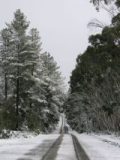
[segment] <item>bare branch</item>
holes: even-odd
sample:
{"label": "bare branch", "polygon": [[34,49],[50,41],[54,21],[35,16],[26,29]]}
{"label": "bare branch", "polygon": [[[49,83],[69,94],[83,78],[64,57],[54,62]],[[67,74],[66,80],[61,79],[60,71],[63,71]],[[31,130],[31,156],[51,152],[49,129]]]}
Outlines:
{"label": "bare branch", "polygon": [[103,29],[106,25],[102,22],[97,19],[94,19],[90,21],[87,26],[90,28],[91,27]]}

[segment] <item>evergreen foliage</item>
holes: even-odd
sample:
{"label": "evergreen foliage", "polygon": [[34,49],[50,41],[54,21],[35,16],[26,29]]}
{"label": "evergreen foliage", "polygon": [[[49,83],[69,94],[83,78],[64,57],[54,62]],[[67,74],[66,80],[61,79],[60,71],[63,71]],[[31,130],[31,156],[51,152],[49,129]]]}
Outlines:
{"label": "evergreen foliage", "polygon": [[59,118],[59,109],[62,105],[63,101],[64,101],[62,88],[63,82],[61,75],[59,71],[59,68],[51,55],[47,53],[42,53],[41,44],[41,40],[39,36],[39,33],[36,28],[32,28],[29,32],[28,28],[30,23],[27,20],[23,13],[18,9],[14,14],[14,18],[11,23],[6,25],[5,29],[1,30],[0,37],[1,42],[0,45],[0,130],[6,129],[15,130],[34,130],[44,132],[52,131],[57,123]]}
{"label": "evergreen foliage", "polygon": [[96,7],[96,9],[99,9],[100,4],[103,3],[106,5],[110,5],[108,4],[113,3],[119,8],[120,6],[120,0],[90,0],[90,2],[94,4]]}
{"label": "evergreen foliage", "polygon": [[72,73],[70,81],[70,91],[68,99],[64,105],[65,111],[68,119],[68,123],[70,124],[72,128],[80,132],[87,131],[96,131],[115,132],[119,132],[120,130],[120,72],[120,17],[118,13],[112,20],[112,24],[109,26],[104,28],[101,34],[98,34],[90,36],[89,39],[90,44],[86,50],[83,54],[77,57],[77,63],[75,68]]}

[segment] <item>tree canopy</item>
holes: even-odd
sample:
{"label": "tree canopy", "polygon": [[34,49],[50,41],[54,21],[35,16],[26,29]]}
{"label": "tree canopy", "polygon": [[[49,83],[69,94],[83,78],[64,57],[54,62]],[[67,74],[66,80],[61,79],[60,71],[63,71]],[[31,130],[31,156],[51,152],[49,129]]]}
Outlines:
{"label": "tree canopy", "polygon": [[104,27],[101,34],[92,35],[89,37],[89,41],[90,45],[87,47],[86,51],[82,54],[78,55],[76,62],[76,66],[72,73],[70,80],[70,93],[66,102],[64,106],[68,121],[72,128],[80,132],[87,131],[116,131],[116,132],[120,131],[120,116],[119,118],[120,110],[120,89],[119,91],[120,85],[120,37],[119,30],[120,32],[119,14],[112,18],[111,26]]}
{"label": "tree canopy", "polygon": [[17,130],[38,130],[41,132],[45,132],[52,131],[56,125],[59,119],[59,110],[63,103],[64,99],[63,83],[63,79],[59,70],[59,68],[53,57],[48,52],[42,52],[41,44],[42,45],[38,30],[35,28],[29,29],[29,25],[30,23],[19,8],[14,14],[14,19],[8,24],[7,24],[5,28],[1,30],[0,35],[1,42],[0,45],[0,118],[1,116],[0,125],[0,130],[4,129]]}

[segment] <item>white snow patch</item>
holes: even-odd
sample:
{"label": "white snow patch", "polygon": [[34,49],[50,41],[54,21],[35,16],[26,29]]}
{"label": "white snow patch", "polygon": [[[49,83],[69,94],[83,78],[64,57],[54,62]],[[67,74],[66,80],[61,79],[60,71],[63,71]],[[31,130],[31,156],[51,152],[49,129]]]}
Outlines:
{"label": "white snow patch", "polygon": [[11,131],[11,135],[10,138],[31,138],[36,136],[38,135],[34,132],[20,131]]}
{"label": "white snow patch", "polygon": [[115,134],[108,135],[104,134],[94,134],[92,135],[101,140],[102,140],[102,141],[110,144],[120,148],[120,137],[115,135]]}
{"label": "white snow patch", "polygon": [[[25,154],[29,152],[30,150],[35,148],[41,144],[42,144],[44,140],[55,140],[60,135],[54,134],[52,135],[41,135],[31,138],[25,138],[21,137],[23,138],[9,139],[0,139],[0,159],[3,160],[16,160],[25,156]],[[39,154],[39,158],[41,158],[40,156]]]}
{"label": "white snow patch", "polygon": [[[103,138],[99,139],[101,138],[97,136],[92,134],[93,135],[89,134],[84,134],[86,133],[82,134],[74,133],[72,134],[76,135],[80,143],[86,152],[87,154],[90,158],[90,160],[120,160],[120,149],[119,147],[106,142],[101,139]],[[110,141],[110,137],[107,135],[104,137],[105,136],[101,136],[107,139],[109,138]],[[119,139],[118,140],[119,142]]]}

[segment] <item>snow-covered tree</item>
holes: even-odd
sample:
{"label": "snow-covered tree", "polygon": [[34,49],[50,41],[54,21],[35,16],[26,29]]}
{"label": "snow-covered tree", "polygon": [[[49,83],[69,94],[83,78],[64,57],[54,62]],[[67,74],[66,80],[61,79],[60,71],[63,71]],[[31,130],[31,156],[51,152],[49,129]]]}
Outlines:
{"label": "snow-covered tree", "polygon": [[63,97],[63,93],[62,89],[63,81],[56,62],[55,63],[54,58],[47,53],[42,53],[41,45],[41,41],[38,30],[36,28],[32,28],[30,31],[28,30],[29,24],[24,14],[18,9],[14,14],[14,18],[12,22],[6,25],[6,28],[1,31],[0,57],[0,83],[1,87],[0,94],[2,95],[0,107],[0,114],[2,118],[2,122],[5,122],[0,124],[1,128],[14,129],[16,130],[26,128],[32,130],[49,131],[53,129],[59,118],[59,108],[63,103],[64,98]]}
{"label": "snow-covered tree", "polygon": [[[77,126],[81,124],[79,131],[81,131],[82,126],[84,126],[84,131],[99,131],[112,132],[110,131],[119,132],[120,130],[120,117],[118,116],[120,113],[120,75],[120,40],[119,42],[120,36],[119,32],[120,28],[120,13],[114,17],[113,16],[112,22],[110,26],[106,27],[102,30],[102,33],[90,36],[89,39],[90,44],[82,55],[79,55],[77,59],[77,64],[75,68],[72,73],[70,81],[70,88],[71,92],[65,106],[68,120],[74,129],[76,122],[76,120],[74,124],[74,120],[77,119]],[[72,114],[73,111],[77,107],[78,110],[83,110],[77,114]],[[84,121],[85,116],[82,118],[82,114],[86,115],[86,121]],[[69,109],[70,103],[73,108],[72,111],[70,107]],[[77,100],[77,105],[75,104]],[[76,101],[76,97],[78,97],[77,99]],[[79,95],[75,96],[72,95]],[[81,117],[82,119],[78,118]],[[81,99],[82,96],[82,101]]]}

